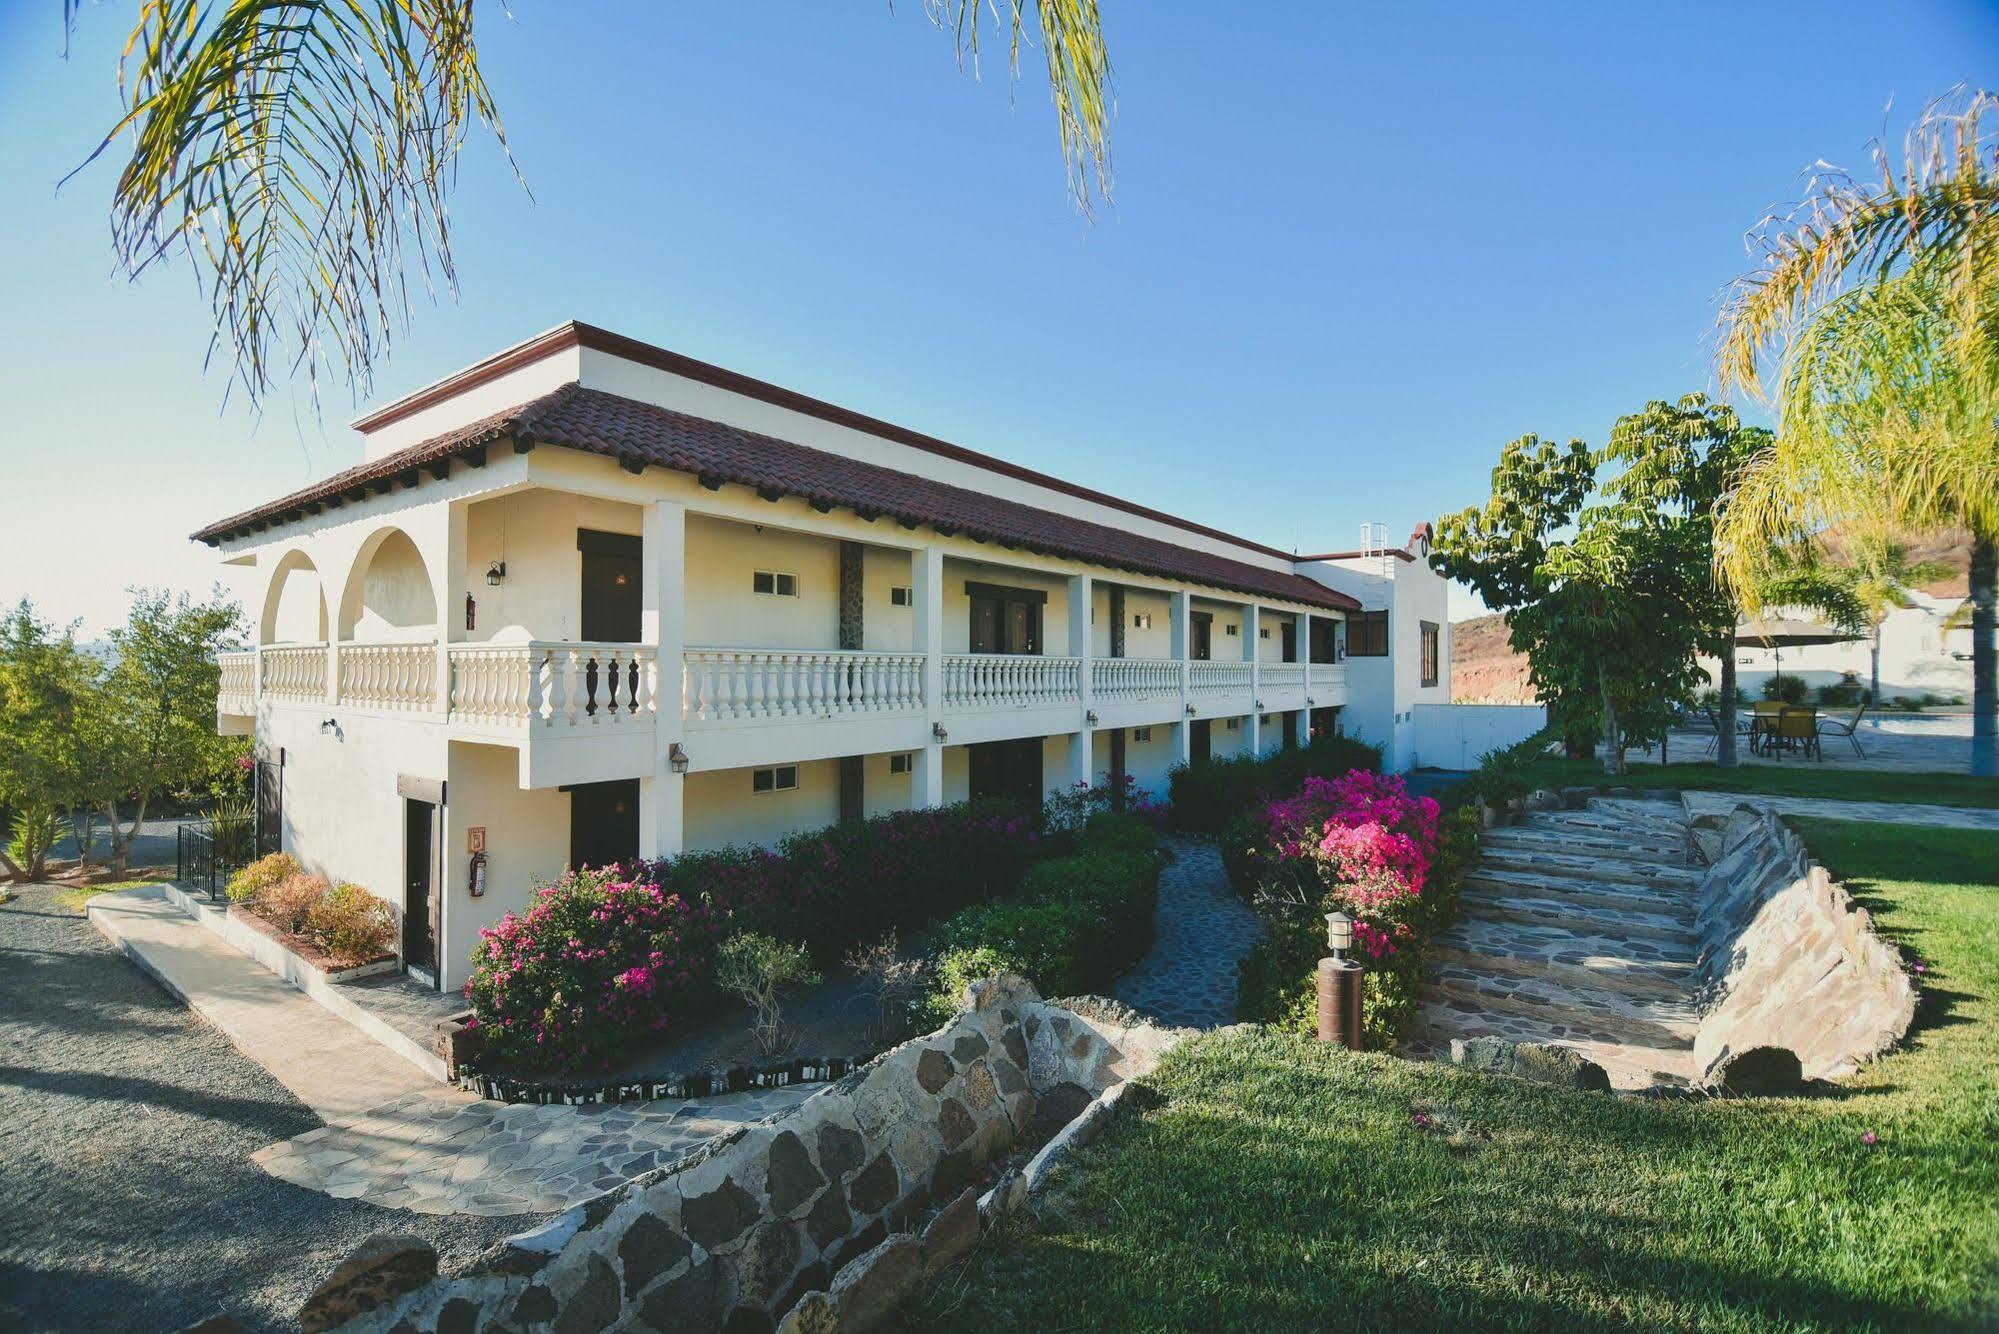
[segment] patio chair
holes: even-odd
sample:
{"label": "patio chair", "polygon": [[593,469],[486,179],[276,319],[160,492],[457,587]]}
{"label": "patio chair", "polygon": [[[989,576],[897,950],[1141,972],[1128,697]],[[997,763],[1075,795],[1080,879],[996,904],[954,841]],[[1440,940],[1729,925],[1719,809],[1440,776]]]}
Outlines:
{"label": "patio chair", "polygon": [[1823,760],[1819,744],[1817,715],[1815,708],[1785,707],[1778,717],[1772,744],[1788,749],[1795,749],[1816,759]]}
{"label": "patio chair", "polygon": [[1857,731],[1871,707],[1871,702],[1863,702],[1845,719],[1833,718],[1821,719],[1817,725],[1821,740],[1826,736],[1847,739],[1858,757],[1865,759],[1864,752],[1857,742]]}
{"label": "patio chair", "polygon": [[1786,706],[1780,701],[1761,701],[1754,704],[1750,724],[1751,748],[1753,752],[1771,753],[1778,722]]}
{"label": "patio chair", "polygon": [[[1722,727],[1718,711],[1712,706],[1701,709],[1713,733],[1705,753],[1712,755],[1717,749]],[[1737,737],[1750,740],[1753,749],[1754,736],[1751,721],[1738,710],[1734,719],[1734,730]]]}

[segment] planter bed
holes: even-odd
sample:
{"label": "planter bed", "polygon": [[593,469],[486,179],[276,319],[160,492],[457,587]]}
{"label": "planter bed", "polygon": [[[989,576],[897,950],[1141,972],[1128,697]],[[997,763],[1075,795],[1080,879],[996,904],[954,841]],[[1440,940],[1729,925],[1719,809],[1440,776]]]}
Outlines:
{"label": "planter bed", "polygon": [[224,941],[302,991],[311,999],[436,1079],[446,1081],[449,1077],[443,1058],[430,1047],[382,1020],[347,994],[346,983],[395,971],[399,960],[392,954],[352,967],[332,968],[330,959],[308,943],[280,933],[273,925],[247,912],[207,900],[182,883],[170,881],[165,883],[166,894],[180,909]]}
{"label": "planter bed", "polygon": [[837,1080],[874,1060],[874,1054],[842,1057],[796,1057],[764,1064],[742,1064],[678,1074],[619,1079],[549,1080],[467,1070],[459,1072],[458,1087],[492,1100],[510,1103],[580,1105],[674,1099],[696,1099],[759,1089]]}

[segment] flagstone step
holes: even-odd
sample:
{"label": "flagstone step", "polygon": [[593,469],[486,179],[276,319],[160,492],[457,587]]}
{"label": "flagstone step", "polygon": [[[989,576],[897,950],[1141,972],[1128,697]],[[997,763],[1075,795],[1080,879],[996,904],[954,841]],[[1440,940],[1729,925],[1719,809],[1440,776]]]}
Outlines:
{"label": "flagstone step", "polygon": [[1688,1082],[1698,1073],[1691,1045],[1675,1042],[1651,1046],[1620,1040],[1577,1023],[1544,1021],[1511,1014],[1493,1014],[1444,1002],[1431,1002],[1421,1005],[1401,1050],[1407,1056],[1449,1061],[1451,1038],[1494,1037],[1518,1043],[1552,1043],[1572,1048],[1604,1067],[1614,1088],[1632,1090],[1663,1083]]}
{"label": "flagstone step", "polygon": [[1698,1012],[1687,1002],[1650,999],[1600,987],[1565,985],[1546,978],[1494,973],[1449,962],[1439,962],[1431,974],[1430,998],[1491,1014],[1510,1014],[1585,1031],[1602,1040],[1656,1047],[1690,1047],[1698,1027]]}
{"label": "flagstone step", "polygon": [[1613,814],[1583,810],[1557,811],[1528,811],[1516,816],[1512,827],[1553,832],[1558,834],[1611,840],[1655,852],[1663,859],[1686,861],[1692,842],[1685,829],[1662,822],[1641,821]]}
{"label": "flagstone step", "polygon": [[1434,941],[1430,955],[1440,962],[1453,962],[1468,969],[1525,976],[1540,976],[1565,985],[1613,990],[1648,999],[1675,1001],[1684,998],[1694,962],[1691,949],[1656,940],[1577,933],[1565,928],[1477,918],[1457,925]]}
{"label": "flagstone step", "polygon": [[1481,836],[1481,846],[1488,855],[1498,850],[1547,851],[1569,856],[1627,860],[1673,866],[1686,865],[1684,849],[1665,840],[1650,841],[1625,835],[1596,834],[1514,824],[1493,827]]}
{"label": "flagstone step", "polygon": [[1503,845],[1482,847],[1481,869],[1506,869],[1553,876],[1572,877],[1595,882],[1618,882],[1654,886],[1689,894],[1699,882],[1702,872],[1697,868],[1647,859],[1558,852],[1545,848],[1525,848]]}
{"label": "flagstone step", "polygon": [[1597,824],[1616,829],[1636,830],[1643,829],[1668,839],[1685,838],[1685,805],[1676,801],[1619,801],[1615,799],[1593,798],[1585,806],[1529,812],[1535,816],[1544,816],[1557,823]]}
{"label": "flagstone step", "polygon": [[1463,904],[1466,916],[1497,916],[1607,936],[1633,936],[1682,944],[1694,942],[1693,901],[1656,894],[1628,884],[1590,884],[1581,880],[1521,880],[1503,872],[1480,871],[1465,877]]}

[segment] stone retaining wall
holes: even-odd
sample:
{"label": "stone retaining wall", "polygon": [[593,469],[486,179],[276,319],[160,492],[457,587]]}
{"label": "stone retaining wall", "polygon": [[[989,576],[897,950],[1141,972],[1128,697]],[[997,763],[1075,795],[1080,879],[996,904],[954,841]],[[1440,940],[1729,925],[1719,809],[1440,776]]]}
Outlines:
{"label": "stone retaining wall", "polygon": [[806,1294],[846,1293],[854,1308],[846,1327],[863,1327],[865,1296],[853,1297],[853,1274],[836,1283],[842,1267],[866,1254],[862,1269],[897,1251],[882,1242],[917,1230],[942,1207],[963,1210],[965,1196],[994,1160],[1056,1131],[1105,1090],[1149,1069],[1178,1034],[1138,1023],[1107,1007],[1046,1004],[1023,979],[1009,977],[978,984],[967,993],[970,1007],[937,1031],[898,1047],[781,1116],[734,1131],[678,1162],[643,1175],[498,1246],[462,1274],[437,1278],[340,1326],[353,1331],[556,1330],[769,1328]]}
{"label": "stone retaining wall", "polygon": [[1694,977],[1705,1007],[1694,1047],[1699,1069],[1710,1076],[1727,1057],[1763,1047],[1780,1047],[1797,1054],[1805,1079],[1840,1077],[1889,1050],[1914,1019],[1915,989],[1899,952],[1875,934],[1870,917],[1807,853],[1801,841],[1772,812],[1744,805],[1728,817],[1700,888],[1699,954]]}

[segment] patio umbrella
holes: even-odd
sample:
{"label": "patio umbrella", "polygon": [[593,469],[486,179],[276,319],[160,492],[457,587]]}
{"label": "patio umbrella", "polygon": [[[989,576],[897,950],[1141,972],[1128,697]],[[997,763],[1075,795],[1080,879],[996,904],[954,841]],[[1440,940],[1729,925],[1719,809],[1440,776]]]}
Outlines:
{"label": "patio umbrella", "polygon": [[1752,618],[1739,623],[1734,637],[1737,644],[1771,649],[1775,655],[1777,676],[1781,678],[1781,648],[1795,647],[1847,642],[1862,638],[1862,634],[1808,621],[1784,618]]}

